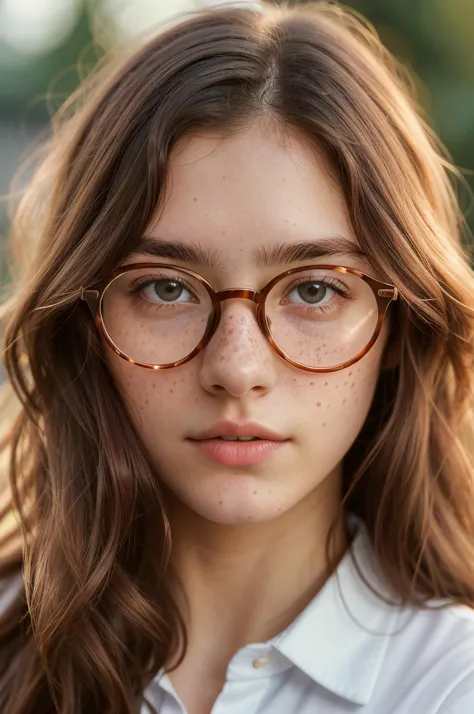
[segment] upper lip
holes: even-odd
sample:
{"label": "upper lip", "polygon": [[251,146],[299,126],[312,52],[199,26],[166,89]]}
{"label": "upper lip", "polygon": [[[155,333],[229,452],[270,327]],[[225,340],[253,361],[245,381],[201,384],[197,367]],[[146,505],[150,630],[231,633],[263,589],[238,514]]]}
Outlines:
{"label": "upper lip", "polygon": [[276,441],[285,441],[287,438],[265,427],[253,422],[240,423],[227,421],[222,421],[207,429],[201,431],[191,437],[194,440],[206,440],[222,436],[237,437],[252,436],[267,440]]}

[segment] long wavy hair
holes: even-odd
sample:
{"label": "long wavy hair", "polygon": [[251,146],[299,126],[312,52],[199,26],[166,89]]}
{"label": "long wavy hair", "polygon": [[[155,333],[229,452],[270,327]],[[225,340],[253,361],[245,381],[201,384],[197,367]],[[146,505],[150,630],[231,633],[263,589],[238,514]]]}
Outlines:
{"label": "long wavy hair", "polygon": [[96,329],[80,297],[80,288],[98,283],[129,254],[165,198],[170,150],[182,136],[207,129],[230,135],[260,120],[297,130],[327,154],[340,180],[356,235],[376,270],[400,289],[387,349],[392,366],[381,373],[367,422],[344,460],[344,505],[364,520],[386,577],[400,597],[424,607],[433,597],[474,606],[474,424],[473,411],[474,279],[455,187],[457,173],[417,106],[405,73],[382,45],[369,24],[333,4],[317,3],[296,7],[222,8],[187,15],[123,57],[97,70],[57,115],[44,159],[20,203],[12,227],[12,242],[28,260],[25,269],[15,269],[1,308],[6,327],[4,359],[9,378],[0,410],[5,484],[1,506],[0,580],[9,584],[0,621],[0,710],[6,714],[131,714],[141,706],[147,686],[162,666],[179,663],[186,649],[186,628],[175,597],[175,579],[169,562],[171,536],[158,478],[106,367]]}

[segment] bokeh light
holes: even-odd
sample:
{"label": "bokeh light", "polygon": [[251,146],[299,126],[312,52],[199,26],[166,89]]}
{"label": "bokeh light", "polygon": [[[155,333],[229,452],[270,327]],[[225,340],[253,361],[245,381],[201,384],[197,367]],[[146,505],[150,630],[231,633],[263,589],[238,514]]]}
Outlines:
{"label": "bokeh light", "polygon": [[77,21],[82,3],[78,0],[2,0],[0,7],[0,38],[3,43],[21,54],[32,55],[47,53],[66,39]]}

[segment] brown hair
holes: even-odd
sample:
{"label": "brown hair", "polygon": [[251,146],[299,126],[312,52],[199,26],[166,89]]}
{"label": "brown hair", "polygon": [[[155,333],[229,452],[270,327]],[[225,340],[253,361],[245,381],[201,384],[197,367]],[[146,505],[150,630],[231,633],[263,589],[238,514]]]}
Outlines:
{"label": "brown hair", "polygon": [[[326,152],[338,172],[356,235],[377,271],[400,290],[389,348],[394,356],[392,368],[382,373],[368,420],[344,463],[346,505],[364,519],[383,569],[398,594],[421,605],[434,596],[474,605],[473,383],[474,279],[460,236],[462,221],[451,182],[452,167],[409,95],[400,69],[366,23],[332,4],[318,3],[293,8],[219,9],[190,15],[157,35],[123,61],[96,74],[58,116],[46,159],[23,199],[13,225],[13,239],[29,246],[30,266],[2,310],[11,319],[6,334],[5,363],[18,400],[3,443],[11,457],[9,468],[11,497],[4,500],[5,533],[0,575],[5,580],[24,570],[22,588],[0,619],[0,710],[12,714],[131,713],[140,703],[146,686],[164,663],[179,659],[186,645],[186,630],[174,599],[169,559],[170,535],[158,481],[101,356],[101,346],[86,306],[78,301],[80,288],[100,281],[130,253],[164,197],[169,152],[182,135],[207,128],[232,133],[260,119],[298,130]],[[13,400],[11,387],[5,387],[4,400]]]}

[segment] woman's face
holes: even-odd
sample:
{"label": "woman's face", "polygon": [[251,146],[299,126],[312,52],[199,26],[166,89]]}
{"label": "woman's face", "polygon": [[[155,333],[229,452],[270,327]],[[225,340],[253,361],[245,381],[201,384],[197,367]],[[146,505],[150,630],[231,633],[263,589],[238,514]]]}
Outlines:
{"label": "woman's face", "polygon": [[[387,323],[372,350],[351,367],[332,373],[310,373],[289,365],[276,353],[260,331],[255,316],[255,306],[249,300],[231,299],[223,301],[221,323],[208,345],[193,360],[179,367],[154,372],[128,363],[106,348],[110,369],[130,408],[131,418],[156,467],[158,476],[183,505],[211,522],[230,524],[269,521],[318,493],[338,492],[342,459],[358,435],[368,413],[380,369]],[[146,233],[157,241],[178,242],[199,250],[200,255],[214,254],[214,265],[152,257],[137,250],[126,262],[154,261],[181,265],[201,274],[217,290],[241,287],[259,289],[284,270],[317,262],[313,260],[289,263],[255,260],[254,251],[262,248],[270,258],[276,246],[317,241],[340,235],[356,243],[341,192],[323,157],[295,133],[289,133],[284,142],[274,133],[255,128],[225,139],[205,134],[182,140],[172,154],[169,196],[159,217]],[[237,453],[253,447],[220,444],[210,449],[196,438],[223,421],[241,425],[250,422],[279,435],[284,441],[255,463],[242,463]],[[328,257],[320,262],[357,268],[378,278],[364,258],[342,255]]]}

